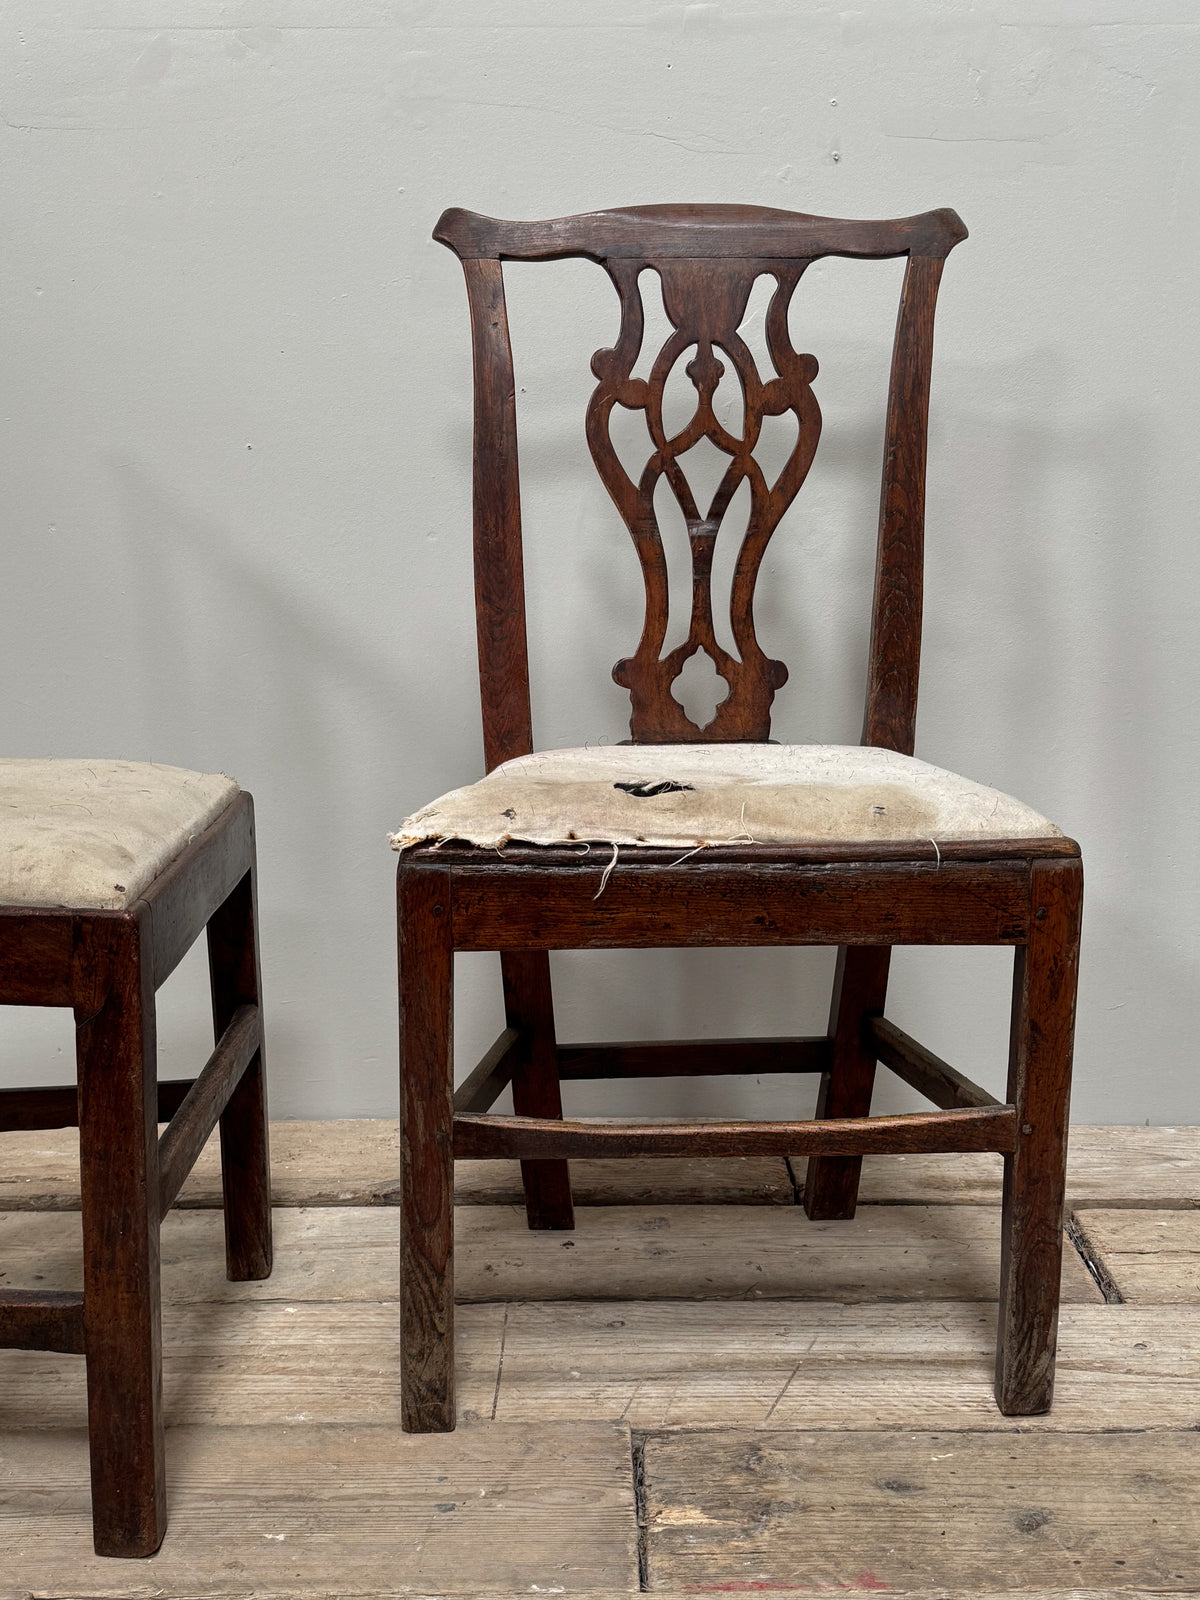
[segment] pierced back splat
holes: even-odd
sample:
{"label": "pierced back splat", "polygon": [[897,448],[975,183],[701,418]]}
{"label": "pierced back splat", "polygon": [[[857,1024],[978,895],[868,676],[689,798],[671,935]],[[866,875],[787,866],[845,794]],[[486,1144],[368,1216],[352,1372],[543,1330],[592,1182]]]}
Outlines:
{"label": "pierced back splat", "polygon": [[[785,664],[765,657],[754,633],[752,594],[768,540],[802,484],[812,462],[820,432],[820,412],[811,390],[818,363],[791,348],[787,308],[807,262],[672,260],[659,265],[665,311],[673,329],[654,361],[649,380],[632,378],[643,340],[644,316],[638,277],[648,262],[623,257],[606,263],[621,300],[622,319],[616,346],[596,353],[591,364],[598,381],[587,412],[587,439],[598,470],[631,535],[642,568],[646,595],[646,618],[636,655],[617,663],[612,676],[631,693],[633,741],[763,740],[769,737],[771,702],[788,675]],[[692,561],[691,616],[686,640],[666,655],[661,655],[668,625],[668,569],[654,505],[655,490],[664,476],[685,518]],[[750,485],[750,514],[735,565],[730,600],[730,624],[737,657],[720,647],[714,630],[712,576],[715,544],[728,508],[743,480]],[[690,719],[671,689],[696,651],[705,652],[730,691],[703,729]],[[739,330],[755,279],[766,270],[778,280],[766,317],[767,348],[778,375],[764,383]],[[610,418],[615,405],[644,413],[651,453],[636,484],[618,458],[610,436]],[[768,484],[754,454],[764,417],[794,412],[798,426],[796,445],[775,483]],[[681,458],[704,438],[731,459],[709,506],[698,505]],[[696,411],[683,427],[668,437],[662,407],[667,381],[678,362],[692,346],[696,353],[684,369],[696,392]],[[728,431],[714,412],[714,396],[725,371],[724,360],[732,364],[742,387],[743,423],[740,436]]]}
{"label": "pierced back splat", "polygon": [[[764,656],[753,633],[753,594],[765,546],[807,475],[820,433],[820,413],[811,389],[817,362],[791,348],[787,325],[788,303],[809,262],[830,255],[873,260],[907,256],[888,391],[873,613],[863,742],[912,754],[920,642],[926,437],[934,307],[944,258],[967,231],[949,209],[888,221],[839,220],[758,207],[666,205],[528,222],[501,221],[458,209],[446,211],[433,234],[462,261],[471,309],[475,400],[474,531],[477,627],[487,769],[532,750],[513,370],[501,262],[585,257],[603,265],[616,285],[623,311],[617,344],[592,359],[597,385],[587,411],[587,437],[596,465],[632,536],[643,571],[648,611],[636,654],[618,663],[613,676],[631,693],[634,742],[767,739],[773,694],[786,680],[786,667]],[[665,478],[685,518],[692,561],[692,607],[685,641],[662,657],[668,619],[668,568],[653,505],[655,488]],[[732,654],[718,645],[710,586],[716,538],[741,483],[750,483],[750,515],[734,567],[730,597]],[[703,729],[688,717],[672,690],[682,671],[702,651],[730,689]],[[638,275],[648,266],[659,272],[671,332],[645,380],[632,378],[645,327]],[[767,348],[778,375],[764,380],[738,331],[753,284],[764,273],[777,280],[766,318]],[[620,463],[609,430],[616,405],[644,413],[651,452],[636,484]],[[753,455],[765,418],[791,412],[798,423],[797,443],[777,480],[769,485]],[[698,506],[681,457],[702,439],[729,459],[710,506]],[[696,353],[684,368],[697,396],[692,418],[669,436],[663,421],[663,395],[674,366],[693,345]],[[721,424],[713,399],[728,364],[742,384],[744,430],[739,438]]]}

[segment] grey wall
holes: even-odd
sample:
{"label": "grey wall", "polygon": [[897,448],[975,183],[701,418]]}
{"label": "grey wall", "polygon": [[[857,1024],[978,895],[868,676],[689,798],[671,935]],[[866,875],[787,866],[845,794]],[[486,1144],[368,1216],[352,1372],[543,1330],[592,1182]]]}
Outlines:
{"label": "grey wall", "polygon": [[[520,217],[659,200],[742,200],[837,215],[886,216],[953,204],[972,230],[944,276],[934,388],[926,642],[917,754],[1021,795],[1079,838],[1090,870],[1075,1113],[1090,1121],[1200,1121],[1191,1043],[1200,912],[1196,502],[1199,18],[1193,0],[985,0],[978,4],[867,0],[853,8],[772,0],[653,5],[481,0],[256,0],[8,0],[0,40],[4,506],[0,741],[10,754],[113,754],[233,772],[256,796],[260,819],[264,947],[275,1111],[288,1116],[385,1114],[395,1106],[393,866],[384,835],[409,809],[481,772],[469,566],[469,346],[460,272],[428,233],[446,203]],[[580,416],[590,354],[616,327],[597,268],[576,264],[514,273],[512,300],[524,418],[538,736],[546,745],[621,738],[625,711],[607,672],[633,641],[639,580],[627,539],[584,459]],[[772,547],[759,608],[760,635],[794,670],[777,707],[780,738],[855,740],[858,730],[880,429],[871,404],[885,375],[897,273],[834,262],[807,278],[794,318],[796,337],[821,357],[825,440],[801,504]],[[823,1028],[825,953],[567,956],[556,961],[566,1038]],[[966,1070],[1002,1082],[1009,962],[997,953],[905,952],[897,959],[894,1015]],[[60,1078],[71,1047],[67,1018],[15,1012],[3,1020],[5,1082]],[[203,970],[190,961],[163,996],[165,1070],[180,1072],[206,1047]],[[807,1087],[711,1084],[643,1093],[642,1106],[792,1110],[806,1103]],[[465,1065],[500,1026],[492,957],[462,961],[458,1025]]]}

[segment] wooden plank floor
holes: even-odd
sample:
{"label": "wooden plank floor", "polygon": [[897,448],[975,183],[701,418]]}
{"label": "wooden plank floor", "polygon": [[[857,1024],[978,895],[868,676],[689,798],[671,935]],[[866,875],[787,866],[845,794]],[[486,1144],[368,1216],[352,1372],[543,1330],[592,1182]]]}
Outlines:
{"label": "wooden plank floor", "polygon": [[[466,1594],[482,1597],[787,1592],[1098,1600],[1101,1594],[1200,1594],[1200,1129],[1076,1130],[1056,1403],[1047,1418],[1003,1419],[991,1401],[1000,1163],[988,1157],[906,1157],[867,1162],[860,1213],[852,1224],[809,1224],[794,1203],[803,1163],[576,1163],[579,1222],[574,1235],[527,1233],[511,1165],[463,1163],[457,1224],[459,1429],[452,1435],[411,1439],[398,1428],[394,1123],[276,1125],[278,1268],[268,1283],[231,1285],[224,1279],[214,1153],[206,1151],[185,1200],[164,1226],[164,1335],[171,1525],[161,1553],[146,1563],[103,1562],[90,1553],[82,1361],[36,1352],[0,1351],[0,1600],[386,1600]],[[0,1139],[0,1284],[77,1288],[79,1223],[72,1133]]]}

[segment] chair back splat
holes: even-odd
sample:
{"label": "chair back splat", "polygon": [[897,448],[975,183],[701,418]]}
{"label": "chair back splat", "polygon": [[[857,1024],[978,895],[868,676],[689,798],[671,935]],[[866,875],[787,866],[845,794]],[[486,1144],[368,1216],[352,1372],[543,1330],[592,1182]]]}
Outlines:
{"label": "chair back splat", "polygon": [[[630,533],[643,573],[647,610],[637,651],[614,666],[613,677],[631,695],[633,743],[765,742],[775,693],[787,680],[787,666],[764,655],[755,636],[752,597],[768,541],[805,480],[820,437],[821,415],[812,387],[818,361],[792,348],[787,321],[793,294],[810,262],[829,255],[875,260],[907,256],[895,336],[888,398],[872,628],[863,742],[909,754],[913,752],[921,621],[925,458],[934,312],[943,259],[967,231],[951,209],[890,221],[840,221],[756,207],[675,205],[612,211],[540,222],[503,222],[455,208],[444,213],[433,235],[460,256],[466,277],[472,323],[475,388],[474,522],[478,638],[487,768],[532,751],[513,367],[501,263],[583,257],[602,264],[620,296],[621,319],[617,342],[591,359],[597,383],[587,410],[586,437],[598,471]],[[668,626],[668,571],[653,499],[664,476],[685,518],[692,563],[692,611],[684,641],[663,655]],[[749,483],[750,512],[732,575],[729,624],[737,655],[720,646],[714,622],[711,580],[716,539],[741,483]],[[729,691],[707,726],[696,725],[671,689],[696,652],[705,652]],[[649,378],[632,376],[642,353],[645,323],[639,280],[646,267],[658,271],[671,332],[651,362]],[[776,375],[763,378],[740,331],[754,283],[764,274],[776,280],[765,321],[766,347]],[[644,414],[649,457],[635,482],[613,447],[609,423],[615,405]],[[709,506],[698,504],[680,459],[704,438],[730,459]],[[798,424],[795,445],[773,484],[754,457],[764,419],[790,413]],[[684,369],[697,394],[696,411],[680,431],[669,435],[663,416],[664,390],[681,357],[694,350]],[[740,433],[723,426],[713,402],[728,362],[740,382],[744,408]]]}

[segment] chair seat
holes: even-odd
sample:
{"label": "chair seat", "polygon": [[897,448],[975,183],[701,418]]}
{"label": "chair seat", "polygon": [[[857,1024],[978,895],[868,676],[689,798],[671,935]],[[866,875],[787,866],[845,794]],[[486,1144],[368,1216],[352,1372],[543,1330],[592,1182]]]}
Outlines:
{"label": "chair seat", "polygon": [[233,779],[149,763],[63,759],[0,759],[0,906],[120,911],[133,904],[157,874],[222,813],[240,791]]}
{"label": "chair seat", "polygon": [[582,842],[679,847],[751,842],[784,845],[1062,838],[1062,831],[1033,809],[999,791],[894,751],[860,746],[755,744],[622,745],[540,752],[508,761],[479,782],[450,792],[407,818],[391,841],[396,850],[449,838],[496,849],[511,841],[548,845]]}

